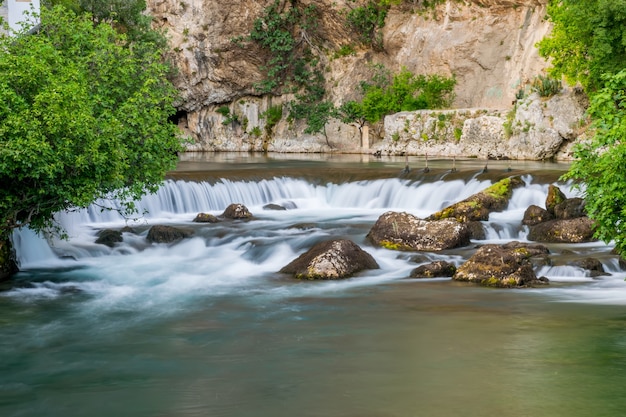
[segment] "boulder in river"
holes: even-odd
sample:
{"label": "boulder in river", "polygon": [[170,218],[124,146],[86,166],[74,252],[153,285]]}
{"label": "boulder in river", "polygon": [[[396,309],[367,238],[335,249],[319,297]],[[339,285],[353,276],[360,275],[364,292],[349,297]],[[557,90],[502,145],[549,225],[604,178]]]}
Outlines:
{"label": "boulder in river", "polygon": [[522,287],[548,283],[546,278],[537,278],[532,266],[531,258],[548,256],[549,251],[545,246],[536,244],[526,244],[514,241],[504,245],[490,244],[482,246],[464,263],[458,268],[453,276],[453,280],[472,282],[491,287]]}
{"label": "boulder in river", "polygon": [[192,231],[171,226],[163,225],[156,225],[151,227],[148,233],[147,238],[148,241],[154,243],[171,243],[191,236],[193,233]]}
{"label": "boulder in river", "polygon": [[109,229],[104,229],[99,231],[97,235],[98,236],[95,243],[105,245],[109,247],[114,247],[116,243],[123,242],[122,231]]}
{"label": "boulder in river", "polygon": [[547,211],[554,215],[554,210],[555,206],[566,200],[566,196],[560,189],[560,188],[552,184],[549,184],[548,191],[545,204]]}
{"label": "boulder in river", "polygon": [[371,255],[363,250],[356,244],[350,240],[344,239],[340,239],[321,242],[315,245],[309,250],[281,269],[280,272],[284,273],[293,274],[297,279],[320,280],[333,280],[351,277],[354,273],[367,269],[378,269],[379,267],[377,263]]}
{"label": "boulder in river", "polygon": [[528,236],[528,240],[546,243],[581,243],[595,241],[594,234],[594,221],[586,217],[581,217],[577,218],[562,220],[552,220],[531,226]]}
{"label": "boulder in river", "polygon": [[554,219],[554,215],[547,210],[536,205],[530,205],[526,210],[523,217],[522,224],[524,225],[531,226]]}
{"label": "boulder in river", "polygon": [[426,264],[420,266],[412,270],[410,274],[410,278],[424,278],[447,277],[452,277],[456,271],[456,266],[450,262],[439,260],[441,261],[436,261]]}
{"label": "boulder in river", "polygon": [[571,265],[581,268],[589,272],[589,276],[596,277],[605,275],[609,275],[604,269],[602,262],[596,258],[588,257],[587,258],[579,259],[572,262]]}
{"label": "boulder in river", "polygon": [[429,216],[426,220],[438,220],[450,218],[454,218],[462,222],[488,220],[490,213],[504,210],[508,205],[509,201],[514,189],[524,185],[524,181],[518,175],[500,180],[486,189],[474,194],[466,199],[451,205]]}
{"label": "boulder in river", "polygon": [[575,197],[573,198],[565,199],[565,200],[554,206],[554,214],[557,219],[565,220],[570,219],[582,217],[586,216],[585,205],[585,201],[581,198]]}
{"label": "boulder in river", "polygon": [[373,244],[390,249],[412,251],[439,251],[468,245],[470,241],[470,234],[466,224],[453,219],[448,219],[436,221],[427,221],[405,212],[386,212],[379,217],[377,221],[366,236]]}
{"label": "boulder in river", "polygon": [[238,203],[233,203],[228,206],[224,211],[221,216],[228,219],[236,219],[234,220],[243,219],[251,219],[252,215],[246,206],[242,204]]}
{"label": "boulder in river", "polygon": [[195,218],[194,217],[193,222],[200,223],[217,223],[221,221],[215,216],[208,213],[204,213],[202,212],[197,214]]}

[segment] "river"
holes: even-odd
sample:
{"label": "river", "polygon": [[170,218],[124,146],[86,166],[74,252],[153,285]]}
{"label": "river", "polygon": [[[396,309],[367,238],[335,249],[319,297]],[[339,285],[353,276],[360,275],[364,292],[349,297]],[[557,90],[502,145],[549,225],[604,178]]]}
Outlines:
{"label": "river", "polygon": [[[445,417],[549,417],[618,416],[626,413],[626,278],[608,244],[549,245],[553,264],[536,271],[550,279],[550,286],[532,289],[490,289],[440,278],[425,280],[407,279],[412,268],[431,260],[444,259],[460,265],[479,244],[525,240],[527,230],[519,224],[529,204],[543,205],[549,183],[557,183],[568,196],[577,192],[557,180],[567,164],[491,161],[485,173],[483,160],[428,161],[418,158],[376,158],[369,156],[275,155],[268,157],[243,154],[185,154],[160,191],[137,204],[144,217],[131,221],[97,207],[57,217],[70,239],[45,239],[25,230],[13,236],[22,270],[0,290],[0,416],[98,416]],[[392,209],[424,216],[485,188],[500,177],[520,174],[527,185],[515,191],[508,209],[484,222],[488,239],[459,250],[417,254],[372,247],[364,238],[379,215]],[[338,237],[350,238],[375,257],[381,268],[342,281],[302,282],[276,272],[318,241]],[[146,243],[145,235],[152,224],[168,224],[194,229],[194,236],[172,245]],[[198,211],[219,215],[229,203],[244,203],[255,216],[250,222],[191,223]],[[573,258],[591,256],[599,258],[610,275],[592,278],[583,270],[566,264]],[[124,242],[112,248],[94,243],[98,230],[131,226],[136,233],[124,233]],[[288,210],[263,210],[268,203],[280,204]]]}

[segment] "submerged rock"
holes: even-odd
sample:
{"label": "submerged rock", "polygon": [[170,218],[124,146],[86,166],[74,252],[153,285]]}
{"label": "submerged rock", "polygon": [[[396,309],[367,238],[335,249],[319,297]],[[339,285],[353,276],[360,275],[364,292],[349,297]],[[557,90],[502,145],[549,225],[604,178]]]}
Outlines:
{"label": "submerged rock", "polygon": [[572,262],[571,265],[576,266],[583,269],[588,271],[591,277],[596,277],[606,275],[610,275],[605,272],[603,265],[598,259],[589,257],[588,258],[580,259]]}
{"label": "submerged rock", "polygon": [[221,221],[215,216],[208,213],[204,213],[202,212],[197,214],[195,218],[194,217],[193,222],[200,223],[217,223]]}
{"label": "submerged rock", "polygon": [[470,241],[470,235],[467,225],[454,220],[448,219],[436,221],[427,221],[405,212],[387,212],[379,217],[377,221],[367,235],[368,239],[376,245],[395,250],[420,251],[438,251],[468,245]]}
{"label": "submerged rock", "polygon": [[351,276],[355,273],[365,269],[378,269],[379,267],[373,257],[362,249],[352,241],[345,239],[327,241],[318,243],[309,250],[281,269],[279,272],[293,274],[297,279],[320,280],[330,280],[346,278]]}
{"label": "submerged rock", "polygon": [[480,247],[472,257],[459,267],[453,276],[453,280],[472,282],[487,286],[498,287],[521,287],[548,283],[546,278],[537,278],[532,266],[531,257],[546,257],[550,251],[544,246],[535,244],[526,244],[514,241],[504,245],[490,244]]}
{"label": "submerged rock", "polygon": [[123,242],[122,231],[108,229],[104,229],[97,233],[98,238],[96,239],[95,243],[105,245],[109,247],[114,247],[116,243]]}
{"label": "submerged rock", "polygon": [[228,219],[251,219],[252,215],[244,204],[235,203],[229,205],[224,211],[221,216]]}
{"label": "submerged rock", "polygon": [[429,216],[426,220],[438,220],[450,218],[454,218],[462,222],[488,220],[490,213],[504,210],[508,205],[509,201],[514,189],[523,186],[525,182],[518,176],[502,179],[484,190],[477,193],[457,203],[451,205]]}
{"label": "submerged rock", "polygon": [[147,238],[148,241],[154,243],[170,243],[187,238],[193,235],[192,231],[165,225],[156,225],[151,227],[148,233]]}
{"label": "submerged rock", "polygon": [[452,277],[456,271],[456,267],[454,264],[444,261],[435,261],[428,264],[422,265],[412,270],[410,274],[410,278],[423,278],[446,277]]}
{"label": "submerged rock", "polygon": [[287,208],[277,204],[271,203],[263,206],[263,210],[284,211],[288,209]]}

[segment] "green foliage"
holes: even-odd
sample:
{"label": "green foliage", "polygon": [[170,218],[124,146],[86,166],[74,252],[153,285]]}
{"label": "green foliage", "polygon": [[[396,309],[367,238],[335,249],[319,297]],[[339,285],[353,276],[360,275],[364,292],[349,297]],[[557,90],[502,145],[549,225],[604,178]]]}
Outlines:
{"label": "green foliage", "polygon": [[513,124],[516,116],[517,106],[517,102],[512,109],[507,113],[505,122],[503,124],[505,138],[509,139],[513,134],[514,132],[514,128]]}
{"label": "green foliage", "polygon": [[267,111],[264,112],[260,115],[266,119],[266,128],[271,131],[276,124],[282,119],[283,113],[283,109],[282,105],[278,105],[274,106],[270,106]]}
{"label": "green foliage", "polygon": [[250,134],[251,134],[257,138],[261,136],[262,132],[259,126],[254,126],[251,131]]}
{"label": "green foliage", "polygon": [[350,44],[346,44],[348,45],[342,45],[333,55],[334,58],[339,58],[352,55],[355,55],[356,53],[354,46]]}
{"label": "green foliage", "polygon": [[531,90],[538,93],[542,97],[550,97],[555,95],[559,93],[562,89],[562,85],[561,81],[553,78],[549,76],[541,75],[537,75],[533,80],[531,84]]}
{"label": "green foliage", "polygon": [[364,96],[361,103],[363,116],[368,121],[374,123],[380,120],[386,115],[402,111],[412,111],[422,109],[448,108],[454,97],[453,91],[456,81],[454,77],[449,78],[438,75],[416,75],[404,68],[392,77],[391,82],[385,81],[388,77],[386,69],[374,76],[372,84],[364,83],[362,85]]}
{"label": "green foliage", "polygon": [[454,135],[455,139],[457,142],[460,141],[463,132],[461,128],[457,127],[455,127],[454,130]]}
{"label": "green foliage", "polygon": [[221,106],[215,111],[220,114],[225,118],[222,122],[223,125],[227,125],[232,124],[239,123],[239,117],[235,112],[231,113],[230,108],[227,106]]}
{"label": "green foliage", "polygon": [[227,106],[221,106],[215,111],[225,117],[229,117],[230,113],[230,108]]}
{"label": "green foliage", "polygon": [[385,24],[385,19],[389,10],[390,2],[381,0],[377,1],[371,0],[364,6],[358,6],[349,11],[346,17],[347,22],[357,35],[360,42],[370,46],[377,50],[383,50],[383,42],[381,30]]}
{"label": "green foliage", "polygon": [[174,112],[175,89],[167,79],[171,69],[163,60],[164,51],[158,42],[151,42],[152,36],[138,37],[133,41],[107,24],[94,23],[87,15],[77,15],[61,6],[42,10],[40,31],[32,35],[21,34],[14,37],[0,37],[0,192],[0,217],[2,233],[7,234],[13,228],[28,224],[37,231],[50,226],[54,212],[87,206],[98,198],[119,198],[126,202],[126,208],[133,210],[132,200],[157,189],[167,171],[174,168],[177,160],[176,152],[181,150],[176,127],[167,121]]}
{"label": "green foliage", "polygon": [[[287,1],[276,0],[265,9],[263,16],[255,19],[252,30],[247,38],[232,39],[237,43],[248,41],[254,42],[267,52],[269,56],[267,63],[262,69],[266,72],[266,78],[255,86],[260,94],[272,93],[283,87],[296,91],[307,83],[310,71],[317,63],[313,58],[309,45],[310,38],[316,33],[318,9],[313,5],[299,8],[296,1]],[[301,42],[304,38],[308,42]]]}
{"label": "green foliage", "polygon": [[596,221],[596,237],[606,242],[614,240],[618,251],[622,255],[626,255],[626,189],[624,185],[626,181],[626,145],[624,141],[626,137],[626,69],[612,76],[606,76],[601,82],[606,85],[592,97],[589,112],[593,120],[594,135],[591,140],[579,143],[575,148],[575,160],[564,178],[578,180],[579,187],[583,189],[586,197],[586,209],[589,217]]}
{"label": "green foliage", "polygon": [[553,77],[560,78],[563,74],[570,83],[580,82],[590,93],[603,87],[603,74],[615,74],[624,68],[626,60],[626,0],[551,0],[548,6],[548,15],[554,26],[551,34],[538,43],[540,55],[551,59],[552,67],[550,72]]}
{"label": "green foliage", "polygon": [[76,13],[88,13],[91,17],[93,23],[97,25],[102,23],[110,25],[117,29],[117,31],[125,34],[127,39],[131,41],[143,40],[155,43],[159,42],[159,47],[166,47],[166,38],[159,33],[151,29],[151,17],[143,12],[147,9],[145,0],[43,0],[43,6],[50,8],[59,5]]}

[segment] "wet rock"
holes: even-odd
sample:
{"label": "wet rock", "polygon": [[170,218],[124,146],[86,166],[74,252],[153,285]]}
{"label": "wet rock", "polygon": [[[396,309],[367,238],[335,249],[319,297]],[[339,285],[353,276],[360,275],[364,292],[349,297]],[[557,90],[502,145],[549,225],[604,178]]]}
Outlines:
{"label": "wet rock", "polygon": [[537,278],[532,266],[531,258],[538,256],[546,256],[550,252],[544,245],[529,245],[518,242],[511,242],[505,245],[489,244],[481,247],[463,264],[457,270],[453,276],[453,280],[471,282],[493,287],[520,287],[537,285],[547,283],[547,278]]}
{"label": "wet rock", "polygon": [[479,221],[470,221],[466,223],[467,227],[470,234],[470,239],[477,240],[482,240],[486,239],[486,232],[483,223]]}
{"label": "wet rock", "polygon": [[284,273],[293,274],[297,279],[320,280],[330,280],[346,278],[351,276],[355,273],[365,269],[378,269],[379,266],[371,255],[363,250],[355,243],[346,239],[337,239],[318,243],[309,250],[281,269],[280,272]]}
{"label": "wet rock", "polygon": [[594,221],[586,217],[579,217],[579,218],[563,220],[553,220],[531,226],[528,236],[528,240],[546,243],[579,243],[595,241],[593,236],[594,232]]}
{"label": "wet rock", "polygon": [[456,271],[456,266],[453,264],[446,261],[436,261],[431,263],[419,266],[411,271],[410,276],[412,278],[423,278],[446,277],[452,277]]}
{"label": "wet rock", "polygon": [[471,196],[466,199],[451,205],[438,212],[435,213],[428,217],[427,220],[439,220],[443,219],[454,218],[462,222],[488,220],[490,213],[504,210],[508,205],[509,201],[514,189],[523,186],[525,182],[518,176],[503,179],[482,191]]}
{"label": "wet rock", "polygon": [[232,204],[227,207],[224,211],[221,216],[228,219],[251,219],[252,215],[246,206],[242,204],[236,203],[237,204]]}
{"label": "wet rock", "polygon": [[468,245],[470,241],[470,234],[466,224],[450,219],[435,221],[428,221],[420,219],[406,212],[387,212],[379,217],[377,221],[366,236],[373,244],[390,249],[413,251],[438,251]]}
{"label": "wet rock", "polygon": [[604,275],[609,275],[605,271],[602,263],[598,259],[589,257],[571,262],[571,266],[576,266],[585,270],[589,271],[590,277],[596,277]]}
{"label": "wet rock", "polygon": [[298,224],[294,224],[288,227],[288,229],[292,229],[309,230],[314,229],[318,227],[318,225],[314,223],[296,223]]}
{"label": "wet rock", "polygon": [[282,211],[287,210],[286,208],[280,205],[271,203],[272,204],[267,204],[263,206],[263,210],[267,210]]}
{"label": "wet rock", "polygon": [[554,219],[554,215],[547,210],[535,205],[530,205],[526,210],[523,217],[522,224],[524,225],[531,226],[548,221]]}
{"label": "wet rock", "polygon": [[105,245],[112,248],[115,244],[123,241],[122,232],[118,230],[105,229],[98,232],[97,237],[95,243]]}
{"label": "wet rock", "polygon": [[208,213],[198,213],[194,219],[193,218],[193,222],[200,223],[217,223],[221,221],[215,216]]}
{"label": "wet rock", "polygon": [[147,240],[152,243],[170,243],[178,241],[188,237],[192,236],[193,232],[192,231],[165,225],[156,225],[151,227],[149,231],[147,236]]}
{"label": "wet rock", "polygon": [[554,206],[554,214],[556,218],[564,220],[577,218],[586,216],[585,205],[585,201],[581,198],[570,198],[561,202]]}
{"label": "wet rock", "polygon": [[549,186],[545,204],[547,210],[550,214],[554,215],[554,210],[555,206],[566,200],[566,196],[560,189],[560,188],[552,184],[549,185]]}

